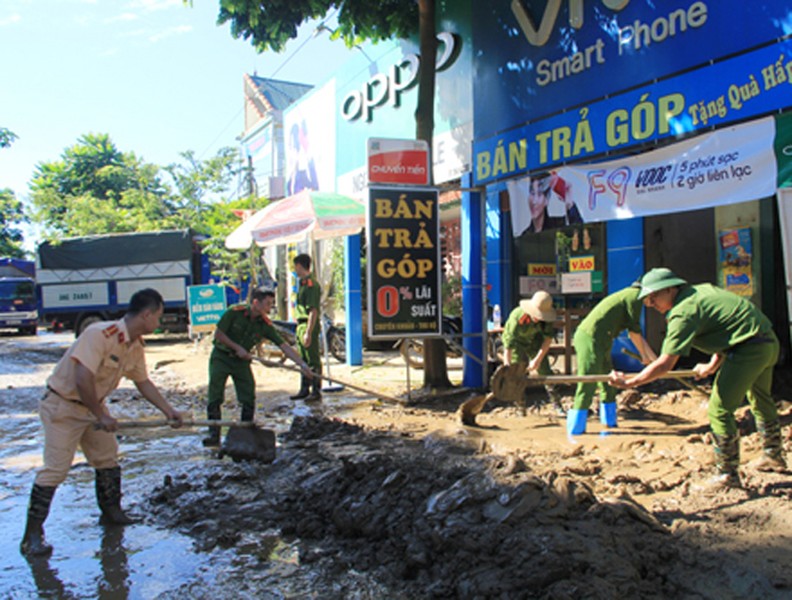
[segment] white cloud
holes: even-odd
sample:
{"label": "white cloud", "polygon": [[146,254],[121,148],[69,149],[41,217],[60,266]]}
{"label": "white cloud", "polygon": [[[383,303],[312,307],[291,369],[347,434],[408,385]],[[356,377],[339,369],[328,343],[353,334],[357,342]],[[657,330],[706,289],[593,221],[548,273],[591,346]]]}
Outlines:
{"label": "white cloud", "polygon": [[126,22],[136,20],[139,18],[139,15],[130,12],[126,12],[112,17],[107,18],[103,21],[106,23],[121,22]]}
{"label": "white cloud", "polygon": [[7,17],[0,18],[0,27],[5,26],[13,25],[20,22],[22,19],[21,14],[15,13]]}
{"label": "white cloud", "polygon": [[168,28],[158,33],[152,35],[148,38],[151,42],[155,43],[172,36],[184,34],[192,31],[193,27],[188,25],[179,26]]}
{"label": "white cloud", "polygon": [[134,0],[127,5],[130,9],[135,10],[140,9],[149,12],[183,6],[182,0]]}

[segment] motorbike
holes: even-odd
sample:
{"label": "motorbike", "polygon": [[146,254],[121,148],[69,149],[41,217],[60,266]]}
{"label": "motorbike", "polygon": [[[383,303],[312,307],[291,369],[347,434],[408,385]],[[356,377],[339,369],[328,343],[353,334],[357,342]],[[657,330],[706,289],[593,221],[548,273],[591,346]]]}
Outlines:
{"label": "motorbike", "polygon": [[[338,361],[344,363],[346,360],[346,352],[345,329],[341,326],[334,324],[331,318],[327,314],[322,314],[322,322],[324,333],[324,342],[329,353]],[[297,322],[276,320],[271,321],[287,343],[292,346],[296,346],[296,334]]]}
{"label": "motorbike", "polygon": [[[442,332],[446,349],[446,356],[453,358],[458,358],[463,355],[461,334],[462,332],[462,317],[443,315],[442,320]],[[411,367],[417,369],[424,369],[424,364],[423,339],[417,338],[399,340],[396,345],[406,363]]]}

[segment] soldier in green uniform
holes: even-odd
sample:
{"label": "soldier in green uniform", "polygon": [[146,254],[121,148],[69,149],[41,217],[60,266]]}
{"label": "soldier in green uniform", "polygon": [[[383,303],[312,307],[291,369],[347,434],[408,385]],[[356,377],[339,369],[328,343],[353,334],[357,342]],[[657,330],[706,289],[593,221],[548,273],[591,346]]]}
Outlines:
{"label": "soldier in green uniform", "polygon": [[[515,357],[517,362],[526,362],[528,371],[536,371],[540,375],[552,375],[547,355],[555,334],[554,323],[556,316],[552,298],[547,292],[538,291],[529,299],[521,300],[518,306],[510,314],[504,326],[502,337],[504,352],[504,365],[511,365]],[[546,390],[557,411],[563,415],[563,408],[555,386],[547,385]]]}
{"label": "soldier in green uniform", "polygon": [[[296,302],[295,313],[297,324],[296,335],[297,343],[301,358],[305,361],[314,372],[321,373],[322,368],[320,354],[320,309],[321,289],[317,280],[311,271],[311,257],[306,254],[300,254],[294,258],[294,269],[299,279],[299,285]],[[320,380],[313,378],[302,376],[300,390],[291,399],[303,399],[307,402],[321,401]]]}
{"label": "soldier in green uniform", "polygon": [[611,373],[611,383],[620,387],[634,387],[651,381],[674,368],[680,356],[687,356],[692,348],[712,354],[711,360],[693,367],[699,378],[715,375],[708,408],[709,419],[715,442],[715,454],[718,474],[711,483],[712,488],[739,487],[739,437],[734,414],[746,395],[763,441],[763,455],[752,464],[757,470],[782,472],[786,469],[781,438],[781,427],[776,405],[771,394],[773,368],[778,359],[779,343],[768,318],[750,301],[709,284],[689,285],[668,269],[658,268],[648,272],[641,280],[642,287],[639,296],[646,305],[666,315],[667,329],[660,356],[637,374],[628,377],[618,372]]}
{"label": "soldier in green uniform", "polygon": [[[217,326],[214,337],[214,344],[209,363],[209,375],[207,417],[211,420],[219,420],[221,416],[221,408],[224,398],[225,387],[228,377],[232,378],[236,392],[237,400],[241,406],[241,421],[253,421],[255,409],[255,382],[251,368],[251,350],[264,339],[268,339],[280,347],[284,354],[302,368],[305,375],[311,371],[293,348],[286,344],[268,317],[274,302],[274,293],[270,291],[254,290],[250,304],[233,306],[224,313]],[[217,446],[220,441],[220,428],[212,426],[203,442],[204,446]]]}
{"label": "soldier in green uniform", "polygon": [[[654,360],[656,356],[642,335],[640,321],[643,304],[638,297],[641,283],[637,282],[631,286],[611,294],[598,303],[580,323],[575,333],[573,342],[576,353],[578,375],[599,374],[606,374],[613,370],[611,351],[614,340],[623,330],[627,329],[629,337],[640,353],[642,362],[646,364]],[[578,435],[585,432],[589,409],[596,391],[599,386],[600,417],[602,423],[608,427],[617,427],[616,390],[606,383],[581,383],[577,385],[573,408],[567,413],[567,429],[570,434]]]}

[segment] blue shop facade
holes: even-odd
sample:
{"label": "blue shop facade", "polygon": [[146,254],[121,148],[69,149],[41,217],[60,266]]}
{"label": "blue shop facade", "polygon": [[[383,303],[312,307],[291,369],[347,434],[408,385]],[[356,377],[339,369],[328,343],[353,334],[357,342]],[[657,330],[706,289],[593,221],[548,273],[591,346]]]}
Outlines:
{"label": "blue shop facade", "polygon": [[[792,106],[792,7],[784,0],[668,0],[549,0],[538,2],[495,0],[488,2],[437,3],[439,40],[433,155],[434,183],[441,189],[446,221],[456,227],[466,350],[483,359],[489,312],[496,303],[505,315],[523,298],[545,288],[561,307],[589,307],[606,294],[631,284],[649,268],[667,265],[692,282],[711,281],[751,298],[773,319],[788,348],[787,291],[777,275],[786,266],[780,156],[784,155],[781,132],[790,129],[786,113]],[[366,140],[371,137],[413,138],[419,62],[416,43],[401,41],[366,46],[344,68],[283,111],[285,147],[285,186],[296,185],[301,168],[319,189],[365,197]],[[361,318],[360,237],[346,240],[348,358],[358,362]],[[464,385],[483,387],[487,370],[474,358],[465,359]],[[650,341],[659,339],[663,323],[646,318]]]}

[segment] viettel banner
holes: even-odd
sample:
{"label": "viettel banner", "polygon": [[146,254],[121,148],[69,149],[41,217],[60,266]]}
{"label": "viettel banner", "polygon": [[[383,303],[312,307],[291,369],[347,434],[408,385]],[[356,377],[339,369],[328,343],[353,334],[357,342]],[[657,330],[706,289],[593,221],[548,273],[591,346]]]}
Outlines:
{"label": "viettel banner", "polygon": [[[567,224],[628,218],[692,210],[753,200],[774,195],[776,190],[776,162],[774,150],[775,122],[772,117],[720,130],[644,154],[613,161],[582,166],[561,168],[539,184],[528,186],[528,192],[522,202],[527,203],[527,210],[518,210],[514,215],[522,215],[523,222],[513,223],[515,232],[537,230],[537,222]],[[540,201],[535,197],[542,194],[546,197]],[[512,206],[521,200],[512,198]]]}
{"label": "viettel banner", "polygon": [[787,113],[776,118],[776,126],[775,149],[778,173],[777,178],[777,184],[779,188],[792,187],[792,113]]}

